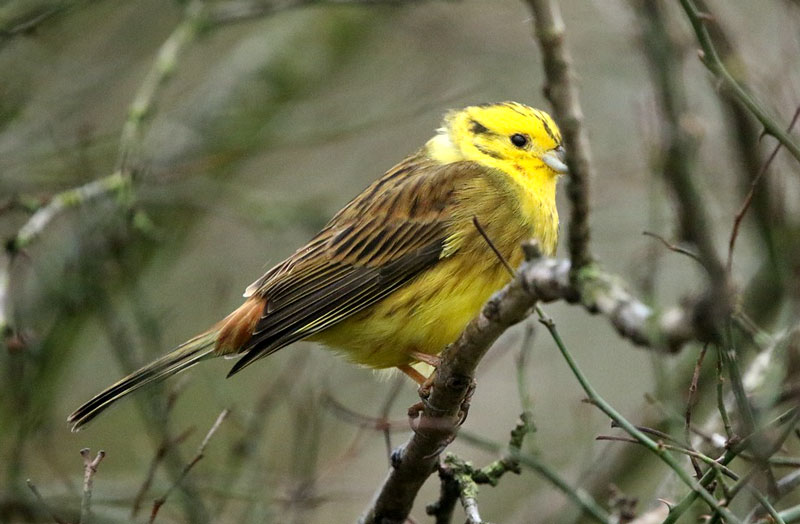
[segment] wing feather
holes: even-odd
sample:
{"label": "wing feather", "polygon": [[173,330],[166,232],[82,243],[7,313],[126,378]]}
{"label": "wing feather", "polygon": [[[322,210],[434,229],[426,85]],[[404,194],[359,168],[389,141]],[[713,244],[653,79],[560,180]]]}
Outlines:
{"label": "wing feather", "polygon": [[243,355],[229,373],[235,373],[252,362],[291,343],[319,332],[378,302],[441,260],[452,225],[452,210],[459,187],[471,179],[483,175],[483,169],[475,163],[463,162],[441,165],[419,154],[404,161],[366,189],[337,214],[315,238],[248,288],[248,293],[263,296],[267,304],[250,340],[240,351]]}

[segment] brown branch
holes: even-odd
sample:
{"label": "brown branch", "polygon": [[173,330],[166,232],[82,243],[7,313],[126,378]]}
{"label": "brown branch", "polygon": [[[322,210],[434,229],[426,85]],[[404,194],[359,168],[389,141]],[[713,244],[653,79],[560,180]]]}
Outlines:
{"label": "brown branch", "polygon": [[340,420],[344,422],[361,428],[384,432],[389,432],[406,430],[408,426],[406,421],[392,421],[385,417],[374,417],[360,413],[351,409],[339,402],[327,391],[322,397],[322,406],[331,410],[334,414],[338,415]]}
{"label": "brown branch", "polygon": [[682,254],[689,257],[696,261],[702,265],[702,262],[698,255],[692,251],[677,245],[669,241],[660,235],[649,231],[643,231],[642,234],[658,240],[668,249],[676,253]]}
{"label": "brown branch", "polygon": [[[779,141],[767,159],[751,182],[749,190],[741,206],[734,219],[734,222],[730,237],[727,261],[727,271],[730,273],[732,267],[733,255],[736,241],[739,233],[740,225],[753,200],[756,189],[770,166],[773,162],[784,143]],[[800,116],[800,106],[798,106],[790,123],[787,129],[787,133],[791,131]]]}
{"label": "brown branch", "polygon": [[546,80],[543,92],[552,106],[555,117],[561,128],[566,151],[566,162],[569,168],[567,194],[571,205],[568,229],[568,249],[575,273],[592,262],[590,247],[590,226],[589,222],[590,208],[590,181],[594,176],[589,142],[583,124],[583,117],[569,52],[565,44],[565,30],[558,4],[553,0],[526,0],[534,17],[534,34],[541,49]]}
{"label": "brown branch", "polygon": [[[381,523],[402,523],[408,515],[421,484],[436,470],[439,455],[456,436],[459,410],[473,380],[475,369],[492,344],[507,328],[523,319],[537,301],[549,302],[559,300],[581,303],[588,311],[606,316],[621,335],[636,344],[674,352],[685,343],[698,337],[691,310],[675,309],[659,314],[630,294],[619,279],[590,266],[578,274],[579,288],[570,284],[570,262],[563,260],[544,258],[523,263],[512,282],[492,297],[477,317],[470,322],[457,341],[444,350],[435,376],[432,390],[421,414],[414,424],[415,435],[393,454],[392,468],[362,521],[366,524]],[[525,250],[529,258],[536,255],[530,244]]]}
{"label": "brown branch", "polygon": [[194,427],[190,427],[173,439],[169,438],[168,434],[165,434],[152,460],[145,478],[134,499],[131,514],[132,518],[136,517],[140,509],[144,499],[151,485],[158,467],[164,459],[171,448],[179,446],[194,431]]}

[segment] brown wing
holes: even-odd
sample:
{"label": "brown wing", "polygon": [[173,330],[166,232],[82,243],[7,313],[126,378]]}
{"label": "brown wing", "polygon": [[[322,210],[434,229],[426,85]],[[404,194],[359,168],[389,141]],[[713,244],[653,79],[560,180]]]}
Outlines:
{"label": "brown wing", "polygon": [[452,209],[458,188],[471,178],[481,175],[482,170],[476,163],[464,162],[440,165],[418,154],[398,165],[366,189],[337,214],[315,238],[248,288],[247,294],[262,296],[267,304],[249,342],[240,352],[244,354],[228,374],[235,373],[256,359],[267,355],[291,343],[317,333],[379,301],[440,260],[447,241]]}

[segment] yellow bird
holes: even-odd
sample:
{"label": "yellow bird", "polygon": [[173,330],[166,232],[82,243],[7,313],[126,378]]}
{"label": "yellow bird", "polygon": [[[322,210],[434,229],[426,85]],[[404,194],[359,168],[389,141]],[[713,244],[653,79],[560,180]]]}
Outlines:
{"label": "yellow bird", "polygon": [[420,361],[436,361],[434,356],[455,339],[493,293],[507,283],[511,277],[476,227],[476,220],[506,260],[515,266],[522,261],[521,242],[533,236],[546,254],[553,254],[557,243],[558,219],[555,200],[557,176],[566,172],[559,129],[547,113],[515,102],[476,105],[448,113],[436,135],[420,150],[396,165],[338,212],[314,238],[247,288],[243,304],[215,326],[99,393],[67,418],[76,431],[116,400],[153,381],[164,379],[210,357],[239,356],[228,377],[260,358],[299,340],[317,340],[356,363],[375,368],[398,368],[420,383],[426,379],[410,365]]}

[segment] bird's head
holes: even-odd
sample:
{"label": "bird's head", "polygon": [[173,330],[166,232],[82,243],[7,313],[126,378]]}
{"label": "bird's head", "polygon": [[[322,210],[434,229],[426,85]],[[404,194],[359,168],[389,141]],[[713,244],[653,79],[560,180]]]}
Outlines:
{"label": "bird's head", "polygon": [[448,113],[436,136],[427,143],[428,151],[435,158],[443,162],[451,162],[464,160],[477,162],[487,166],[515,174],[521,173],[528,176],[543,174],[553,178],[567,172],[560,132],[554,121],[547,113],[516,102],[503,102],[472,106]]}

